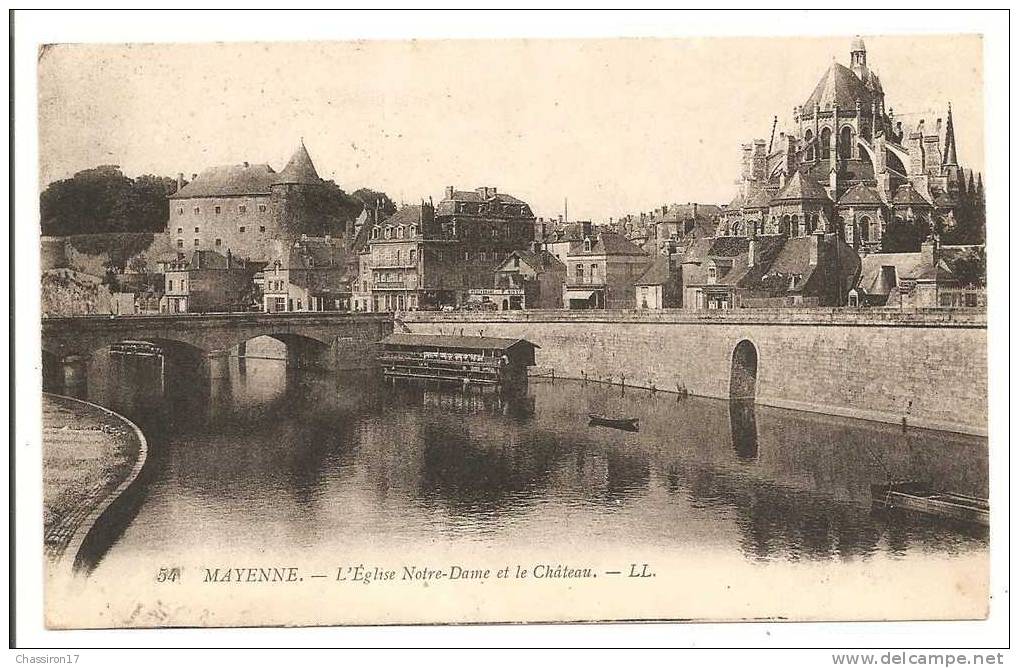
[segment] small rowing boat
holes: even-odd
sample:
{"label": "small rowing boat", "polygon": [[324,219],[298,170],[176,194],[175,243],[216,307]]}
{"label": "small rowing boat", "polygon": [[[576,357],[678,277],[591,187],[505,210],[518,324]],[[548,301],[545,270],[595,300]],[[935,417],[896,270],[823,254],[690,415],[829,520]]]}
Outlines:
{"label": "small rowing boat", "polygon": [[639,431],[638,418],[613,418],[601,414],[591,413],[589,415],[591,425],[605,426],[628,431]]}
{"label": "small rowing boat", "polygon": [[876,505],[891,509],[904,509],[935,516],[987,526],[989,525],[989,505],[987,500],[962,494],[933,492],[929,487],[917,482],[898,482],[900,483],[876,484],[871,486],[872,501]]}

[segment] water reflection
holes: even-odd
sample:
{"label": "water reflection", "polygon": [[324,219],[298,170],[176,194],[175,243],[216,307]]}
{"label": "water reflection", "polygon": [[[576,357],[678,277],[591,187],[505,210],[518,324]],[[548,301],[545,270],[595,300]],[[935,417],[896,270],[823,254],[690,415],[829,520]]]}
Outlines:
{"label": "water reflection", "polygon": [[[934,551],[951,553],[986,548],[986,532],[932,520],[871,512],[869,484],[889,477],[923,479],[940,488],[976,495],[987,494],[986,440],[883,425],[697,398],[678,400],[673,396],[570,382],[532,381],[528,396],[504,401],[497,396],[387,385],[372,374],[338,374],[288,370],[280,360],[230,358],[212,374],[156,372],[149,361],[96,357],[91,370],[90,398],[135,418],[147,433],[161,460],[144,506],[113,551],[186,553],[191,545],[319,553],[390,543],[410,552],[418,545],[466,539],[520,547],[691,546],[739,552],[752,560],[841,560]],[[589,412],[639,416],[641,431],[633,433],[587,426]]]}

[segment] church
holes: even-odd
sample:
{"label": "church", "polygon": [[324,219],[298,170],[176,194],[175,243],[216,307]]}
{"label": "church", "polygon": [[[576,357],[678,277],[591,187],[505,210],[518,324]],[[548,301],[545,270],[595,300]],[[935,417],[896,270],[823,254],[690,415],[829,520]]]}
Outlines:
{"label": "church", "polygon": [[950,102],[941,118],[921,118],[908,113],[898,118],[887,103],[880,79],[868,64],[865,43],[858,37],[851,43],[849,67],[833,61],[802,105],[793,108],[790,130],[775,137],[776,117],[770,140],[758,139],[742,145],[742,171],[736,196],[719,217],[717,236],[749,237],[775,235],[796,238],[818,233],[834,233],[861,255],[873,252],[915,250],[926,237],[939,234],[954,238],[970,235],[963,243],[983,242],[983,183],[959,164]]}

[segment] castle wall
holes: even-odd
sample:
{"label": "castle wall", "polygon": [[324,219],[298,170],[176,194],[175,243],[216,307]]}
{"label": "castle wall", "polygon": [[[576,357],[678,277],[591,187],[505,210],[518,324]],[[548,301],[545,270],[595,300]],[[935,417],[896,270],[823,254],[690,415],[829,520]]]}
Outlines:
{"label": "castle wall", "polygon": [[280,236],[280,229],[273,214],[269,195],[252,195],[248,196],[171,199],[167,233],[172,249],[189,255],[195,250],[214,250],[225,255],[229,249],[235,257],[258,260],[267,260],[269,253],[269,241]]}

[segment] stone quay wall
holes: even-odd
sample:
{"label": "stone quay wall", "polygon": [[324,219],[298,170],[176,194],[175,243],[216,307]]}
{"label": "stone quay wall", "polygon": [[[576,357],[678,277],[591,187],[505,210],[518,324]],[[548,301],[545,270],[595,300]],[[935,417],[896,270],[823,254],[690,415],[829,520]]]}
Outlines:
{"label": "stone quay wall", "polygon": [[398,316],[396,330],[417,333],[479,335],[528,339],[539,346],[534,373],[602,381],[717,398],[728,398],[734,347],[743,340],[752,342],[757,353],[756,402],[765,405],[887,422],[978,435],[987,435],[987,377],[986,313],[976,311],[861,309],[754,310],[719,312],[659,311],[527,311],[484,313],[411,312]]}

